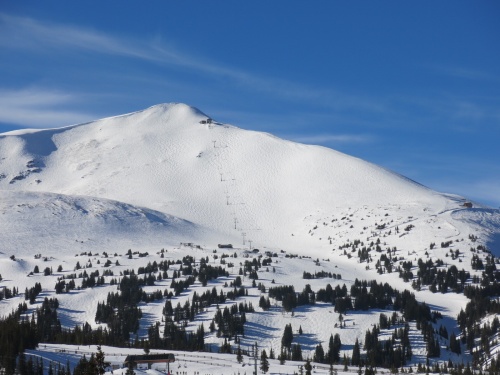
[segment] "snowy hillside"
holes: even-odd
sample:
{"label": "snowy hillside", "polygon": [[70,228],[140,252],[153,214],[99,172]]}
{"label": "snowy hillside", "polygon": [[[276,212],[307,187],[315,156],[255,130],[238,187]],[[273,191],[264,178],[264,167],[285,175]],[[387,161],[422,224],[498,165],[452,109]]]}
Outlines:
{"label": "snowy hillside", "polygon": [[[392,213],[393,225],[403,225],[409,218],[435,218],[437,225],[443,219],[445,229],[462,225],[454,217],[440,213],[458,209],[464,200],[453,200],[400,176],[364,161],[321,147],[304,145],[281,140],[268,134],[248,131],[216,123],[201,124],[209,117],[195,109],[181,104],[164,104],[134,113],[61,129],[11,132],[0,137],[0,190],[48,192],[70,196],[74,195],[108,199],[165,213],[213,230],[224,238],[207,237],[207,244],[252,240],[255,247],[321,250],[321,254],[332,249],[325,237],[352,236],[375,224],[374,217],[385,210]],[[315,225],[351,214],[360,221],[352,228],[338,224],[322,227],[311,236],[309,232]],[[493,231],[478,234],[493,239],[498,228],[498,212],[492,210]],[[467,222],[476,220],[475,214],[467,213]],[[482,209],[476,209],[477,216],[484,221]],[[452,230],[443,237],[454,235]]]}
{"label": "snowy hillside", "polygon": [[[16,288],[19,294],[0,300],[0,315],[8,314],[25,300],[24,292],[39,283],[42,288],[24,313],[33,313],[46,297],[58,297],[58,317],[64,329],[87,323],[94,330],[112,323],[97,319],[99,306],[131,270],[146,280],[146,274],[154,278],[141,287],[145,294],[137,303],[142,312],[137,329],[131,331],[138,339],[151,339],[150,328],[158,321],[163,332],[168,313],[164,311],[167,301],[182,306],[214,288],[225,297],[224,302],[207,302],[185,328],[194,333],[202,323],[206,334],[203,342],[215,351],[223,347],[223,338],[208,329],[219,308],[246,301],[256,309],[246,315],[245,334],[238,343],[246,350],[257,340],[262,348],[279,353],[285,325],[292,324],[295,334],[300,327],[304,332],[293,339],[311,359],[319,342],[327,349],[330,336],[338,333],[342,341],[341,355],[351,356],[357,339],[363,344],[366,331],[380,323],[380,314],[393,315],[392,307],[354,307],[340,313],[334,300],[302,304],[287,312],[276,297],[269,308],[259,308],[262,296],[268,298],[269,288],[293,285],[297,294],[309,286],[316,294],[328,284],[355,293],[360,281],[385,283],[398,291],[411,290],[418,302],[425,302],[435,314],[434,327],[461,336],[456,317],[469,301],[464,294],[464,286],[478,285],[484,270],[496,262],[489,253],[500,255],[500,210],[482,207],[461,197],[435,192],[404,177],[367,162],[323,147],[304,145],[212,121],[206,114],[183,104],[162,104],[134,113],[58,129],[40,130],[20,130],[0,135],[0,293]],[[407,328],[414,356],[408,364],[424,363],[428,354],[428,337],[417,322],[410,320]],[[462,343],[461,352],[450,350],[451,340],[443,334],[437,341],[439,361],[469,362],[475,354]],[[207,264],[224,270],[215,278],[211,278],[206,285],[197,278],[175,296],[175,280],[198,274]],[[389,339],[393,330],[405,328],[401,320],[380,331],[380,338]],[[231,296],[240,277],[244,295]],[[153,270],[151,264],[164,264]],[[232,245],[220,249],[217,244]]]}

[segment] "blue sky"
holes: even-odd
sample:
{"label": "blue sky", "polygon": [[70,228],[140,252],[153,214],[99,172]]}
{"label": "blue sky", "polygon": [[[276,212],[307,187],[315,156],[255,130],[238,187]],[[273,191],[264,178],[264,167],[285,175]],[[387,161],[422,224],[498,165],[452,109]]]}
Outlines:
{"label": "blue sky", "polygon": [[39,128],[62,126],[135,111],[163,102],[183,102],[198,108],[218,121],[230,123],[242,128],[269,132],[283,138],[330,147],[386,167],[439,191],[455,193],[495,207],[500,205],[500,1],[441,1],[437,2],[369,1],[251,1],[95,1],[75,2],[47,1],[0,1],[0,132],[24,127]]}

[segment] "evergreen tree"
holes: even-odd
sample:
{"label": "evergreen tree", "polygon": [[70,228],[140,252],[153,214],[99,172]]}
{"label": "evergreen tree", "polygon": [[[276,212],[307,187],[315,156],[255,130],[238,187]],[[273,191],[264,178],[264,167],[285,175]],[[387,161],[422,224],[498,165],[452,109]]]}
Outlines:
{"label": "evergreen tree", "polygon": [[260,368],[265,375],[269,369],[269,363],[266,351],[264,348],[261,353],[260,362]]}
{"label": "evergreen tree", "polygon": [[300,361],[303,359],[302,356],[302,350],[300,344],[295,344],[292,346],[291,355],[292,353],[291,358],[294,361]]}
{"label": "evergreen tree", "polygon": [[340,360],[340,350],[342,345],[341,341],[340,336],[337,332],[334,337],[333,348],[333,359],[334,363],[338,363]]}
{"label": "evergreen tree", "polygon": [[273,359],[274,361],[275,357],[275,356],[273,348],[271,346],[269,357],[269,359]]}
{"label": "evergreen tree", "polygon": [[340,360],[340,356],[341,342],[339,334],[338,333],[334,335],[336,336],[331,335],[329,341],[329,346],[326,360],[330,363],[338,363]]}
{"label": "evergreen tree", "polygon": [[360,363],[360,348],[359,343],[357,338],[356,340],[353,349],[351,363],[354,366],[358,366]]}
{"label": "evergreen tree", "polygon": [[237,354],[237,359],[238,363],[242,363],[243,359],[241,348],[239,344],[238,343]]}
{"label": "evergreen tree", "polygon": [[[130,362],[129,362],[127,370],[125,374],[128,375],[135,375],[135,373],[133,369],[132,363]],[[75,375],[74,373],[73,375]]]}
{"label": "evergreen tree", "polygon": [[28,375],[28,369],[26,361],[26,357],[24,353],[25,352],[19,353],[18,364],[17,368],[20,375]]}
{"label": "evergreen tree", "polygon": [[105,373],[106,364],[105,361],[105,356],[102,350],[100,345],[97,346],[97,351],[95,357],[95,367],[97,371],[97,374],[101,375]]}
{"label": "evergreen tree", "polygon": [[320,342],[316,347],[313,359],[314,362],[323,363],[324,363],[325,359],[324,350]]}
{"label": "evergreen tree", "polygon": [[455,333],[452,333],[450,337],[450,342],[449,347],[450,345],[450,350],[455,353],[460,355],[461,353],[460,343],[459,340],[457,340]]}
{"label": "evergreen tree", "polygon": [[333,364],[331,363],[330,362],[329,375],[336,375],[338,374],[337,370],[333,368]]}
{"label": "evergreen tree", "polygon": [[287,357],[284,347],[281,347],[281,351],[279,355],[278,356],[278,360],[279,360],[281,365],[285,364]]}
{"label": "evergreen tree", "polygon": [[311,375],[312,366],[309,359],[307,359],[305,364],[304,367],[305,371],[305,375]]}
{"label": "evergreen tree", "polygon": [[281,342],[281,345],[289,350],[290,350],[293,339],[293,333],[291,324],[287,324],[285,327]]}

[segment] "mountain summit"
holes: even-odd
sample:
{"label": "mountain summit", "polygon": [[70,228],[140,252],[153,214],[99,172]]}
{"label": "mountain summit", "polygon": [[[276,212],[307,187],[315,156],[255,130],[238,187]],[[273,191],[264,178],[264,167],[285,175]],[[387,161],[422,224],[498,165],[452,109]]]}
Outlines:
{"label": "mountain summit", "polygon": [[[336,244],[354,236],[370,236],[371,231],[414,225],[418,244],[424,248],[441,230],[443,238],[456,233],[475,233],[490,242],[499,236],[498,211],[475,207],[471,209],[464,206],[465,198],[438,193],[393,172],[359,159],[325,148],[286,141],[265,133],[244,130],[215,122],[199,110],[184,104],[160,104],[141,111],[58,129],[36,130],[20,130],[0,135],[0,189],[4,191],[0,208],[6,213],[29,200],[34,208],[21,221],[16,221],[14,213],[3,215],[4,220],[24,228],[27,237],[31,236],[30,227],[43,228],[41,217],[48,217],[51,229],[74,220],[73,230],[75,239],[96,237],[86,231],[89,215],[68,215],[63,209],[74,210],[84,200],[94,199],[106,207],[98,215],[105,223],[94,224],[102,229],[113,221],[107,215],[114,212],[111,216],[126,224],[124,233],[115,224],[110,233],[118,232],[122,242],[129,232],[137,245],[143,241],[152,243],[196,239],[210,245],[222,242],[244,244],[275,249],[282,248],[328,254]],[[165,221],[168,231],[157,226],[162,220],[152,219],[144,212],[155,212],[156,218],[174,218],[177,223],[190,223],[189,228],[176,229]],[[68,233],[53,234],[50,246],[61,247]],[[2,238],[8,248],[15,248],[9,232],[3,231]],[[54,211],[49,203],[54,199],[67,202]],[[132,207],[143,214],[136,216],[129,214]],[[145,237],[140,234],[144,224],[148,229]],[[150,225],[159,229],[150,233]],[[404,244],[405,238],[395,242]],[[114,210],[124,210],[120,215]]]}

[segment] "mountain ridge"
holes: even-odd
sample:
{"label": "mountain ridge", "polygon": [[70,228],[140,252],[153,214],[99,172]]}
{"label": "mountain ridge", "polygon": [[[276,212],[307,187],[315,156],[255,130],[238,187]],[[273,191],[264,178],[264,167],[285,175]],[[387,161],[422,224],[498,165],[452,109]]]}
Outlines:
{"label": "mountain ridge", "polygon": [[[303,247],[310,241],[297,241],[297,231],[303,224],[303,218],[320,210],[326,213],[366,205],[407,207],[410,217],[417,206],[438,212],[460,205],[445,196],[403,176],[370,163],[327,148],[285,141],[266,133],[249,131],[218,123],[206,123],[208,116],[196,108],[176,103],[154,105],[144,110],[64,128],[34,131],[16,131],[0,135],[0,189],[36,191],[110,199],[159,211],[190,221],[224,234],[233,242],[245,231],[261,246],[280,247]],[[287,217],[291,227],[281,224],[281,217]]]}

